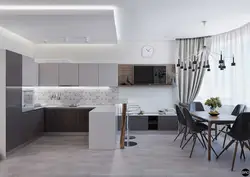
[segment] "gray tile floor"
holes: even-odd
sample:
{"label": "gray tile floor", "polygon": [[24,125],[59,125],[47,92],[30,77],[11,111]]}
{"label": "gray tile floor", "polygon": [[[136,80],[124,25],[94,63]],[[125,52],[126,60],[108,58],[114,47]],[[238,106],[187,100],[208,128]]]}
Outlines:
{"label": "gray tile floor", "polygon": [[[173,143],[174,136],[173,132],[148,132],[140,133],[134,132],[138,146],[127,148],[123,150],[118,149],[114,151],[96,151],[88,150],[87,137],[81,136],[44,136],[31,144],[17,151],[9,156],[7,160],[0,162],[0,177],[27,177],[31,176],[40,177],[144,177],[209,177],[213,176],[224,177],[234,177],[241,176],[241,170],[244,168],[250,168],[249,151],[247,153],[247,159],[245,162],[237,157],[234,173],[230,171],[233,148],[229,149],[218,161],[214,159],[210,162],[207,161],[207,153],[198,143],[195,148],[192,159],[188,158],[191,147],[191,143],[183,150],[179,149],[180,139]],[[218,152],[221,150],[221,142],[219,141],[213,144]]]}

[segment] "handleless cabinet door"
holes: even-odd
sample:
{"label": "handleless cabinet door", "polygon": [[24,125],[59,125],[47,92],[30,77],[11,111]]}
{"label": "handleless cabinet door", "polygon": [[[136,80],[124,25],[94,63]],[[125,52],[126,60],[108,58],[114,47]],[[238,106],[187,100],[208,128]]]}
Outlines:
{"label": "handleless cabinet door", "polygon": [[21,87],[22,85],[22,55],[17,53],[13,52],[7,50],[6,53],[6,86],[16,86]]}
{"label": "handleless cabinet door", "polygon": [[39,85],[42,86],[58,86],[58,70],[59,68],[57,63],[43,63],[39,64]]}
{"label": "handleless cabinet door", "polygon": [[178,120],[176,116],[159,116],[158,119],[158,129],[161,130],[177,130],[178,128]]}
{"label": "handleless cabinet door", "polygon": [[99,64],[99,86],[118,86],[118,64]]}
{"label": "handleless cabinet door", "polygon": [[79,73],[78,72],[78,64],[66,63],[60,63],[59,66],[59,85],[62,86],[77,86],[79,85],[78,78]]}
{"label": "handleless cabinet door", "polygon": [[23,55],[22,66],[22,85],[25,86],[37,86],[38,84],[38,63],[35,62],[34,59],[24,56]]}
{"label": "handleless cabinet door", "polygon": [[85,64],[79,64],[79,85],[82,86],[98,86],[98,64],[93,64],[87,63]]}

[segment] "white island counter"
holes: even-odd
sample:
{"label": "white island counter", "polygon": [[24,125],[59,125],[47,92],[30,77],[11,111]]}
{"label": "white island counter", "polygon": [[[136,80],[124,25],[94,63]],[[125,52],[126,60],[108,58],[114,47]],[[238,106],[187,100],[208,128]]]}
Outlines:
{"label": "white island counter", "polygon": [[89,149],[107,150],[111,150],[116,149],[116,144],[117,124],[116,107],[114,106],[104,106],[100,107],[97,107],[91,111],[89,113]]}

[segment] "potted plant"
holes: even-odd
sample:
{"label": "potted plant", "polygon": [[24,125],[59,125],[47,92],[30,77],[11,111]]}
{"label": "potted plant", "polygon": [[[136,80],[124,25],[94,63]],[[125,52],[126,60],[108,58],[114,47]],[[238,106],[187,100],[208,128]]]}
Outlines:
{"label": "potted plant", "polygon": [[219,115],[219,113],[217,109],[222,106],[221,102],[219,98],[220,97],[211,97],[211,98],[206,100],[205,105],[209,106],[210,107],[210,111],[209,114],[212,115]]}

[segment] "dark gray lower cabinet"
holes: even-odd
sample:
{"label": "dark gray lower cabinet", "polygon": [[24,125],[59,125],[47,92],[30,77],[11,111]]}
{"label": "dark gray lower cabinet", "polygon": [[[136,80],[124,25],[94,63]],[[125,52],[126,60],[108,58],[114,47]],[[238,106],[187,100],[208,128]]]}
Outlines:
{"label": "dark gray lower cabinet", "polygon": [[6,144],[7,152],[17,147],[38,137],[43,134],[44,128],[44,120],[43,109],[41,109],[25,112],[22,113],[19,109],[19,111],[15,110],[12,108],[9,112],[8,110],[7,122],[8,122],[6,126],[7,130],[6,140],[7,142]]}
{"label": "dark gray lower cabinet", "polygon": [[45,132],[88,132],[89,130],[89,112],[94,108],[46,108],[45,111]]}
{"label": "dark gray lower cabinet", "polygon": [[[177,116],[130,116],[129,119],[129,126],[130,130],[138,131],[147,130],[163,130],[161,131],[170,130],[177,130],[178,126],[177,119],[178,121]],[[122,129],[121,128],[121,116],[118,116],[118,130]],[[152,118],[154,118],[157,117],[157,119],[154,119],[152,122]],[[152,128],[152,124],[154,124],[153,129]]]}
{"label": "dark gray lower cabinet", "polygon": [[35,138],[42,135],[44,131],[44,110],[42,109],[37,109],[32,111],[24,112],[22,116],[23,121],[27,123],[24,126],[24,137],[26,140],[27,141]]}
{"label": "dark gray lower cabinet", "polygon": [[177,130],[178,126],[178,122],[177,122],[178,120],[176,116],[159,116],[158,119],[158,130]]}
{"label": "dark gray lower cabinet", "polygon": [[146,116],[130,116],[129,119],[129,126],[130,130],[148,130],[148,117]]}

